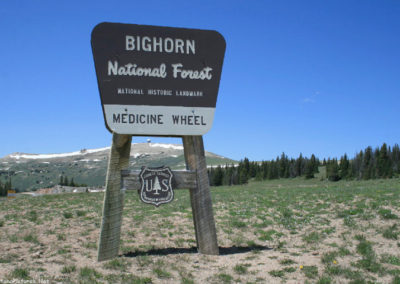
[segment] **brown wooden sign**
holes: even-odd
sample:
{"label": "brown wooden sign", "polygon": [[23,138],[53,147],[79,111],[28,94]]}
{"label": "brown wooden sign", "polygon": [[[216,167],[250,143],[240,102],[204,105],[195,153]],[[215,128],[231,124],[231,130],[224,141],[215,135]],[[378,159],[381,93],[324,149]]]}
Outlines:
{"label": "brown wooden sign", "polygon": [[[157,206],[171,201],[174,196],[173,189],[189,188],[197,246],[200,253],[215,255],[219,253],[202,135],[211,128],[215,110],[225,48],[225,39],[216,31],[110,23],[101,23],[92,30],[91,41],[97,78],[106,126],[113,136],[107,172],[100,235],[98,247],[98,261],[106,260],[118,256],[125,192],[126,188],[140,190],[142,201]],[[126,173],[129,163],[132,135],[155,136],[182,136],[187,172],[173,172],[168,168],[145,168],[139,173]]]}
{"label": "brown wooden sign", "polygon": [[153,205],[157,207],[162,204],[168,203],[172,201],[174,197],[174,193],[172,185],[173,174],[169,167],[164,166],[156,168],[143,167],[139,175],[141,183],[140,196],[142,202]]}
{"label": "brown wooden sign", "polygon": [[119,134],[176,136],[183,135],[203,135],[211,128],[214,116],[226,44],[222,35],[215,31],[114,23],[101,23],[92,30],[91,42],[101,100],[106,126],[110,132]]}

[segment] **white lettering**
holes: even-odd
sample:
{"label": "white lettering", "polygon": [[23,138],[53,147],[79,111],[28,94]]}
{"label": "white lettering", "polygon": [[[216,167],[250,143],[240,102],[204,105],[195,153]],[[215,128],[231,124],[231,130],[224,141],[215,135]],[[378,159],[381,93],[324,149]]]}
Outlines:
{"label": "white lettering", "polygon": [[177,76],[178,72],[181,72],[181,70],[177,68],[184,66],[183,65],[179,63],[177,64],[172,64],[173,70],[173,77],[176,78],[177,78],[178,74]]}
{"label": "white lettering", "polygon": [[206,80],[204,79],[211,80],[212,78],[212,74],[210,73],[212,69],[211,67],[205,67],[201,70],[190,70],[180,69],[184,66],[180,63],[176,63],[178,64],[172,64],[173,70],[173,76],[174,78],[178,78],[178,73],[180,74],[179,76],[183,79],[189,78],[190,79],[195,79]]}
{"label": "white lettering", "polygon": [[195,40],[191,40],[187,39],[185,40],[178,38],[173,38],[175,39],[169,37],[165,38],[159,37],[152,37],[146,36],[142,37],[137,35],[136,36],[126,35],[125,38],[125,49],[129,51],[136,51],[155,52],[159,52],[189,54],[196,54],[195,45]]}
{"label": "white lettering", "polygon": [[[164,46],[165,44],[164,48],[166,52],[171,53],[173,50],[174,44],[172,39],[170,38],[166,38],[164,42]],[[169,43],[169,47],[168,45]]]}
{"label": "white lettering", "polygon": [[146,52],[152,51],[151,43],[151,39],[149,37],[145,36],[144,38],[143,36],[142,43],[142,47],[143,51],[148,51]]}
{"label": "white lettering", "polygon": [[186,40],[186,54],[189,54],[189,49],[191,50],[192,54],[195,54],[195,41],[193,40],[189,41],[191,40]]}
{"label": "white lettering", "polygon": [[126,50],[134,50],[135,48],[134,41],[134,37],[132,36],[128,36],[130,35],[126,36]]}
{"label": "white lettering", "polygon": [[108,61],[108,75],[111,75],[112,72],[112,75],[117,75],[118,65],[117,61],[114,61],[114,65],[111,61]]}
{"label": "white lettering", "polygon": [[175,53],[184,53],[183,46],[184,48],[184,41],[181,39],[176,39],[175,42]]}
{"label": "white lettering", "polygon": [[158,38],[158,42],[156,37],[153,37],[153,51],[156,52],[157,52],[157,46],[158,48],[158,52],[162,52],[162,38]]}
{"label": "white lettering", "polygon": [[124,76],[135,76],[142,77],[140,76],[149,77],[153,77],[164,78],[167,76],[165,63],[163,63],[158,67],[150,68],[152,67],[139,67],[135,64],[129,63],[123,66],[119,66],[117,61],[112,62],[108,60],[108,75],[110,76],[112,75],[117,76],[115,75]]}
{"label": "white lettering", "polygon": [[137,42],[136,40],[137,44],[137,50],[140,51],[140,38],[141,37],[137,36]]}

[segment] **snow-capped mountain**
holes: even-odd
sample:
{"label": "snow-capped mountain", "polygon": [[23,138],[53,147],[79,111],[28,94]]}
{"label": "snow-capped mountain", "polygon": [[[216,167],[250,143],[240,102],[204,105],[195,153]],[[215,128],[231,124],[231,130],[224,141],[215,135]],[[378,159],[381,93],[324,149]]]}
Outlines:
{"label": "snow-capped mountain", "polygon": [[[89,186],[99,186],[104,185],[108,158],[111,147],[105,147],[96,149],[82,149],[82,150],[68,153],[46,154],[13,153],[0,159],[0,181],[4,182],[9,177],[11,177],[13,187],[21,191],[33,190],[54,185],[58,183],[61,175],[71,180],[73,178],[75,183],[86,184]],[[144,165],[154,167],[165,165],[169,166],[174,169],[181,169],[185,168],[185,163],[182,145],[178,144],[144,143],[134,143],[131,148],[130,169],[139,169]],[[209,166],[221,164],[234,163],[235,161],[215,154],[210,152],[206,152],[207,163]]]}

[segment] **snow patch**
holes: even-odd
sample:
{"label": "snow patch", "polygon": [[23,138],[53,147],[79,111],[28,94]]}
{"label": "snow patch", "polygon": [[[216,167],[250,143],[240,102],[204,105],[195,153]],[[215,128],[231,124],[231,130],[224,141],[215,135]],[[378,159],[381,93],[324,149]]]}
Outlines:
{"label": "snow patch", "polygon": [[68,157],[72,156],[85,155],[89,153],[94,153],[104,151],[110,149],[110,147],[105,147],[103,148],[93,149],[77,151],[73,152],[56,154],[20,154],[10,155],[11,158],[20,159],[22,158],[27,159],[48,159],[57,158]]}
{"label": "snow patch", "polygon": [[144,157],[154,155],[151,153],[136,153],[132,155],[131,156],[131,157],[136,158],[140,157]]}
{"label": "snow patch", "polygon": [[149,143],[149,146],[152,147],[159,147],[169,149],[179,150],[183,150],[183,146],[181,145],[168,144],[156,143]]}

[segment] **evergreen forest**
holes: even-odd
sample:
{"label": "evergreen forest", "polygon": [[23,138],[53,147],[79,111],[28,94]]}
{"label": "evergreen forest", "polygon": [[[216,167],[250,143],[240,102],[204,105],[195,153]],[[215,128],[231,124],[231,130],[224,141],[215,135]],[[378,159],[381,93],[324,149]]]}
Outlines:
{"label": "evergreen forest", "polygon": [[351,159],[345,154],[338,159],[334,158],[323,159],[322,161],[313,155],[310,157],[304,157],[301,153],[297,159],[289,158],[284,152],[272,161],[253,162],[246,158],[240,161],[238,165],[229,165],[213,167],[208,170],[210,185],[215,186],[245,184],[251,179],[259,180],[303,177],[308,180],[315,177],[321,167],[325,167],[326,174],[326,178],[331,181],[338,181],[342,179],[361,179],[366,180],[370,179],[400,177],[400,149],[398,143],[391,147],[384,143],[383,145],[374,149],[369,146],[365,150],[358,153]]}

